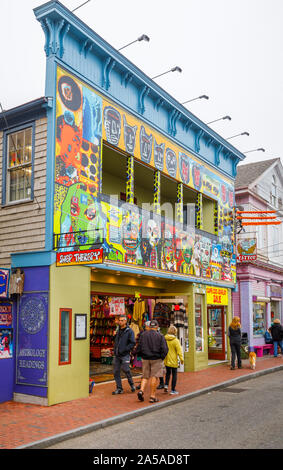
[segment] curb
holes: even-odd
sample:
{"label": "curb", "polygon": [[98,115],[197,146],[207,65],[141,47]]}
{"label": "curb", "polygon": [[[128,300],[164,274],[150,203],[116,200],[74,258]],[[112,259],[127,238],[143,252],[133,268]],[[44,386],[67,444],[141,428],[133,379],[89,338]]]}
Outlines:
{"label": "curb", "polygon": [[283,370],[283,365],[282,365],[255,372],[245,376],[241,376],[209,387],[205,388],[156,404],[144,408],[129,412],[110,418],[65,432],[60,434],[37,441],[21,446],[14,448],[17,449],[43,449],[60,442],[92,432],[96,430],[100,429],[132,419],[175,404],[200,396],[207,393],[231,386],[235,384],[257,378],[258,377]]}

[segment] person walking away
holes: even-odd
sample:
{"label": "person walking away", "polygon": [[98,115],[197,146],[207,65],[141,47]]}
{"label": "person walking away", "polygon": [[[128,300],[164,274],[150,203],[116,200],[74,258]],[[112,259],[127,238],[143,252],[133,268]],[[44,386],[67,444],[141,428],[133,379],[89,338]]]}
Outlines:
{"label": "person walking away", "polygon": [[137,396],[140,401],[144,401],[144,393],[148,380],[150,380],[150,397],[149,402],[154,403],[159,401],[156,397],[156,390],[158,378],[162,376],[163,372],[163,362],[168,352],[168,347],[164,336],[158,331],[158,322],[152,319],[149,325],[149,330],[146,331],[141,335],[138,347],[137,352],[142,358],[142,378],[140,390]]}
{"label": "person walking away", "polygon": [[119,329],[115,335],[114,352],[114,377],[116,384],[116,390],[112,392],[113,395],[122,394],[123,390],[121,378],[121,368],[126,376],[128,380],[132,392],[134,392],[135,388],[133,380],[130,369],[130,351],[134,348],[135,344],[135,338],[133,330],[127,325],[127,317],[123,315],[119,317]]}
{"label": "person walking away", "polygon": [[167,334],[165,335],[165,339],[167,343],[168,349],[168,353],[164,361],[166,369],[166,376],[165,381],[164,392],[167,393],[170,379],[171,374],[172,375],[171,390],[170,394],[175,395],[179,393],[175,389],[177,381],[178,359],[179,358],[182,365],[184,361],[182,348],[179,339],[176,337],[177,333],[177,328],[172,325],[168,328]]}
{"label": "person walking away", "polygon": [[241,329],[240,318],[236,316],[232,319],[232,321],[228,330],[228,335],[230,340],[231,356],[231,370],[235,370],[235,361],[237,355],[237,361],[239,370],[241,367],[242,369],[241,352]]}
{"label": "person walking away", "polygon": [[275,319],[272,326],[271,326],[270,330],[273,341],[274,347],[274,357],[278,357],[278,345],[280,346],[281,352],[282,354],[283,348],[283,328],[281,324],[279,319]]}

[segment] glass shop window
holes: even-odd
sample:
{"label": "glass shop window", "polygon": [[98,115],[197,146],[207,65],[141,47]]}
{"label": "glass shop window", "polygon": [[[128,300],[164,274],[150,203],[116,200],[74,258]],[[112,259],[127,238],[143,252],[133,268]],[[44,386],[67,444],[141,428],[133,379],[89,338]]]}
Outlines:
{"label": "glass shop window", "polygon": [[26,200],[31,200],[32,163],[32,127],[30,127],[17,132],[8,134],[7,139],[7,169],[6,192],[6,202],[10,202]]}
{"label": "glass shop window", "polygon": [[253,336],[263,336],[265,332],[266,328],[266,303],[262,302],[253,302]]}
{"label": "glass shop window", "polygon": [[202,296],[196,293],[195,298],[195,323],[196,345],[196,351],[199,352],[203,352],[204,350],[204,341],[203,320],[203,307]]}
{"label": "glass shop window", "polygon": [[59,337],[59,365],[70,364],[71,362],[71,341],[72,309],[60,309]]}

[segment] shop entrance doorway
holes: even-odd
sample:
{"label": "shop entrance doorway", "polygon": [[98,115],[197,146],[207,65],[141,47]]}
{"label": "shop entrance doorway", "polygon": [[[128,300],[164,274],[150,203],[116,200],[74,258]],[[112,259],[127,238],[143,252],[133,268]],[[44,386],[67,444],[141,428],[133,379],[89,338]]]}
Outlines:
{"label": "shop entrance doorway", "polygon": [[225,332],[225,311],[223,306],[215,306],[211,305],[207,307],[208,327],[208,359],[225,360],[226,353]]}

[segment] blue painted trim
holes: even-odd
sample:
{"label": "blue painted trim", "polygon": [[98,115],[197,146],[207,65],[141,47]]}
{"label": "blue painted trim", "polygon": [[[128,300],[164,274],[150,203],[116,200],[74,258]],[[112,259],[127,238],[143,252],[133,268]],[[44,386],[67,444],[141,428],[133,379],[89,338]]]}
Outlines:
{"label": "blue painted trim", "polygon": [[[47,140],[46,163],[46,199],[45,222],[45,249],[50,252],[53,248],[54,204],[55,182],[55,150],[56,140],[55,136],[56,132],[56,89],[57,67],[53,57],[47,58],[46,65],[46,94],[49,98],[50,104],[47,109]],[[51,104],[52,99],[52,106]]]}
{"label": "blue painted trim", "polygon": [[[32,202],[34,198],[34,166],[35,144],[35,120],[31,120],[33,121],[26,122],[16,127],[12,127],[7,130],[3,131],[3,143],[2,166],[2,206],[9,205],[15,205],[19,204]],[[7,156],[8,143],[7,145],[9,135],[31,127],[32,129],[32,151],[31,162],[32,166],[31,187],[31,192],[30,199],[15,201],[11,201],[11,203],[6,201],[7,181],[7,169],[8,167],[7,162],[8,154]]]}
{"label": "blue painted trim", "polygon": [[[34,9],[35,16],[41,24],[45,34],[46,43],[45,48],[47,56],[56,56],[60,59],[64,59],[64,54],[61,53],[65,34],[63,36],[60,34],[62,22],[72,33],[73,41],[79,45],[80,49],[86,42],[96,50],[96,57],[100,57],[101,66],[106,63],[113,63],[123,79],[126,73],[131,73],[134,78],[133,82],[135,86],[137,95],[139,95],[140,91],[148,88],[152,98],[156,101],[161,97],[167,109],[168,119],[171,111],[175,110],[174,116],[179,111],[178,119],[182,119],[182,121],[190,121],[191,126],[196,128],[195,135],[202,129],[205,140],[213,139],[213,146],[222,145],[231,152],[232,159],[237,161],[235,164],[245,158],[244,154],[234,147],[189,111],[159,86],[144,73],[98,35],[62,4],[56,0],[47,3]],[[233,180],[234,176],[233,171],[227,172],[218,167],[213,167]],[[102,86],[108,89],[110,85],[109,74],[104,80]],[[197,155],[200,159],[211,166],[211,162]],[[91,82],[91,86],[95,88],[100,88],[96,83],[95,87]],[[181,147],[187,148],[186,145],[180,142]],[[172,131],[175,132],[175,123],[172,123],[173,127]],[[86,77],[82,77],[84,81],[89,83]],[[71,70],[70,66],[66,64],[67,69]],[[141,111],[143,111],[143,107],[141,102]],[[125,104],[121,105],[125,108]]]}
{"label": "blue painted trim", "polygon": [[56,262],[56,253],[53,251],[38,251],[34,252],[11,253],[11,268],[27,267],[50,266]]}

